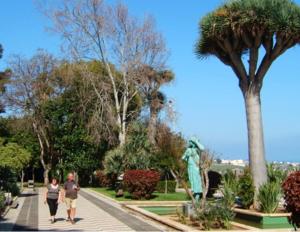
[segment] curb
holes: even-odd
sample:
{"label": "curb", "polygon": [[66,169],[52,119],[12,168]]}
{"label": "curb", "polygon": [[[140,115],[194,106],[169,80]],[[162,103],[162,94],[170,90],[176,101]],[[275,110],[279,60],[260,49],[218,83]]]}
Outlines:
{"label": "curb", "polygon": [[169,219],[160,217],[160,216],[142,209],[137,206],[131,205],[122,205],[123,207],[138,213],[143,215],[160,223],[177,230],[184,231],[197,231],[197,230],[193,228],[188,226]]}

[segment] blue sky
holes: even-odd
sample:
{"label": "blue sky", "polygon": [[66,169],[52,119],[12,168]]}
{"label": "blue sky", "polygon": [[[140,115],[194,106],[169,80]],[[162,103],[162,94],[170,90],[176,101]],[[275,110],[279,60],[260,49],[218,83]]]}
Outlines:
{"label": "blue sky", "polygon": [[[163,89],[170,99],[174,99],[178,118],[176,125],[176,130],[182,131],[186,137],[197,135],[207,147],[214,151],[222,158],[247,158],[247,137],[245,113],[243,99],[238,86],[237,79],[229,67],[225,66],[213,56],[206,60],[198,60],[194,53],[194,45],[198,37],[198,22],[201,17],[223,2],[219,0],[200,1],[196,0],[124,0],[123,2],[128,5],[130,12],[140,18],[149,13],[155,17],[158,29],[165,37],[170,53],[168,65],[175,73],[176,79],[173,84]],[[262,99],[264,126],[267,160],[300,161],[300,109],[299,105],[300,93],[300,71],[299,46],[290,50],[275,62],[265,78],[262,94]],[[58,37],[47,32],[44,27],[50,24],[45,17],[40,14],[31,0],[1,0],[0,5],[1,10],[0,19],[0,42],[5,48],[4,58],[0,60],[0,68],[5,68],[5,61],[12,53],[20,53],[30,57],[39,48],[43,48],[56,55],[60,56],[60,41]]]}

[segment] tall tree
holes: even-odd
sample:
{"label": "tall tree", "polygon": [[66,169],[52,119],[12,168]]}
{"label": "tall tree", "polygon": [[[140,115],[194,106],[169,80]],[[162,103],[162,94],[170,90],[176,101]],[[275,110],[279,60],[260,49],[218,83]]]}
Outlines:
{"label": "tall tree", "polygon": [[[224,64],[230,66],[238,78],[240,88],[242,92],[245,102],[248,130],[249,159],[255,187],[257,191],[260,186],[267,181],[267,176],[265,156],[263,129],[261,110],[261,101],[260,94],[263,84],[264,77],[274,61],[287,50],[300,42],[300,9],[292,0],[237,0],[235,1],[230,1],[202,18],[200,25],[200,37],[196,47],[196,53],[201,57],[213,55],[220,59]],[[248,60],[243,58],[248,56]]]}
{"label": "tall tree", "polygon": [[[71,85],[66,86],[64,93],[57,97],[48,101],[44,106],[44,110],[43,110],[45,119],[49,122],[49,129],[54,138],[53,142],[55,149],[58,153],[59,162],[56,168],[61,171],[74,171],[80,174],[79,181],[83,184],[84,179],[88,176],[92,175],[95,170],[100,166],[101,156],[105,153],[100,151],[100,145],[94,141],[92,137],[89,135],[87,127],[85,125],[89,119],[89,113],[82,114],[81,109],[79,95],[76,93],[79,86],[69,84]],[[106,142],[103,138],[102,143]]]}
{"label": "tall tree", "polygon": [[57,96],[62,91],[56,83],[60,78],[56,78],[54,70],[57,68],[57,61],[50,55],[44,51],[39,50],[33,57],[29,59],[16,55],[11,58],[9,64],[12,73],[8,85],[6,96],[7,103],[11,110],[15,110],[16,113],[20,115],[27,116],[31,123],[34,132],[38,139],[40,148],[40,161],[44,169],[44,181],[46,185],[49,181],[48,174],[57,155],[54,149],[52,141],[53,137],[49,133],[47,122],[43,115],[43,104],[53,97]]}
{"label": "tall tree", "polygon": [[[113,6],[108,5],[102,0],[89,0],[69,1],[65,0],[61,6],[47,11],[54,24],[54,31],[60,34],[66,43],[67,51],[71,52],[72,57],[76,59],[88,59],[100,61],[104,65],[105,71],[110,88],[113,93],[113,106],[114,118],[117,130],[120,145],[124,144],[126,139],[128,119],[130,116],[128,109],[130,103],[138,93],[138,89],[135,87],[137,81],[140,77],[137,71],[141,66],[146,65],[160,69],[164,66],[166,55],[166,51],[164,41],[160,33],[157,32],[152,17],[147,17],[142,22],[129,15],[127,7],[121,4]],[[106,98],[106,92],[102,92],[94,88],[100,99]],[[119,71],[114,72],[113,67]]]}
{"label": "tall tree", "polygon": [[153,144],[155,144],[156,128],[157,127],[158,115],[165,105],[166,101],[166,97],[162,91],[159,89],[164,85],[171,82],[174,78],[174,74],[171,71],[167,70],[158,71],[148,66],[146,66],[141,68],[141,76],[144,76],[140,80],[139,86],[141,90],[141,92],[145,99],[145,103],[149,106],[149,114],[148,133],[149,141]]}

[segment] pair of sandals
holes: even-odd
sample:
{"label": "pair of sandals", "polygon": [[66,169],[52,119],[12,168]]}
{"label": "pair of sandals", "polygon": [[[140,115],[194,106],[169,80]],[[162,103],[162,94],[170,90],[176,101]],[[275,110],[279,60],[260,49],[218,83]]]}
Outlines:
{"label": "pair of sandals", "polygon": [[66,221],[70,221],[72,223],[70,224],[75,224],[75,220],[74,219],[72,220],[71,218],[67,218]]}

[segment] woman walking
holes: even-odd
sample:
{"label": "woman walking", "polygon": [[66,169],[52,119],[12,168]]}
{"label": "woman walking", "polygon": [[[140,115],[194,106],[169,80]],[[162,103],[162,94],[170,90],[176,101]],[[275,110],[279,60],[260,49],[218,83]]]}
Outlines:
{"label": "woman walking", "polygon": [[58,205],[61,201],[61,193],[58,181],[56,178],[53,178],[50,184],[48,185],[47,190],[45,194],[45,199],[44,203],[46,204],[47,203],[49,207],[51,219],[51,223],[55,223],[55,216],[57,212]]}

